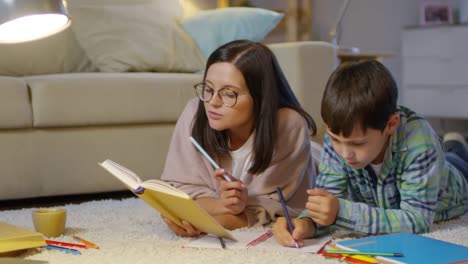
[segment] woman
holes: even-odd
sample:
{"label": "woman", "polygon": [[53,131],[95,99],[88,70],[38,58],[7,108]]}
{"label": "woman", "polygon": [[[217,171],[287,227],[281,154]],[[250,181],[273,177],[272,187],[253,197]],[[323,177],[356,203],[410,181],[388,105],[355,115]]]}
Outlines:
{"label": "woman", "polygon": [[[305,191],[313,185],[315,178],[315,170],[311,152],[310,138],[316,131],[315,124],[311,116],[304,111],[292,91],[272,51],[263,44],[245,40],[239,40],[225,44],[213,52],[208,59],[202,82],[194,86],[198,98],[189,101],[178,121],[171,142],[163,174],[161,178],[187,193],[206,211],[225,227],[231,229],[247,226],[259,226],[275,220],[278,215],[282,215],[281,205],[275,192],[276,186],[281,188],[292,215],[296,215],[305,204],[307,196]],[[176,234],[184,236],[196,236],[200,233],[184,220],[184,227],[179,227],[169,220],[163,219]],[[189,139],[191,135],[222,168],[215,170],[205,157],[193,146]],[[225,171],[233,180],[229,182],[225,180],[222,175]]]}

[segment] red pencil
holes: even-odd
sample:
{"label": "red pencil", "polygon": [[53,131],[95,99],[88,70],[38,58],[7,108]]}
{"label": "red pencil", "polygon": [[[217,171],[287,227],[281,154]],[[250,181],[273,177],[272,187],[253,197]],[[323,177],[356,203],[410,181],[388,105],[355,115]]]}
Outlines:
{"label": "red pencil", "polygon": [[87,248],[87,246],[83,244],[78,244],[65,242],[52,240],[45,240],[46,244],[50,245],[54,245],[66,247],[72,247],[83,248]]}
{"label": "red pencil", "polygon": [[273,234],[271,229],[269,230],[257,238],[250,242],[246,245],[247,248],[252,247],[266,240],[272,236]]}

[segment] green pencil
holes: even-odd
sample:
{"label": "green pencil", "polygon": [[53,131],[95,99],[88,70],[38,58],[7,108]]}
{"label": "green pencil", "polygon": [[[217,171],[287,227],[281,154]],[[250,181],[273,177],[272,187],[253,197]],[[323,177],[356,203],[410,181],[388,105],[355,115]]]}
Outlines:
{"label": "green pencil", "polygon": [[339,250],[325,250],[326,253],[336,254],[340,254],[359,255],[378,256],[385,256],[398,257],[402,257],[405,256],[401,253],[382,252],[373,252],[357,251]]}

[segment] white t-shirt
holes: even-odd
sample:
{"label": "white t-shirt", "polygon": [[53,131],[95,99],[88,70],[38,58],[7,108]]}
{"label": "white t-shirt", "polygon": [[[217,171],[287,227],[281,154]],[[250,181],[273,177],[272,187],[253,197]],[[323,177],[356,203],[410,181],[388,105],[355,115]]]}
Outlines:
{"label": "white t-shirt", "polygon": [[255,133],[252,133],[246,142],[238,149],[230,152],[232,159],[232,169],[231,173],[234,177],[240,179],[241,181],[245,180],[241,177],[246,175],[248,170],[252,164],[251,157],[252,159],[253,142]]}
{"label": "white t-shirt", "polygon": [[381,164],[373,165],[375,164],[370,164],[370,165],[374,171],[377,176],[380,174],[382,168],[382,164],[384,163],[379,163]]}

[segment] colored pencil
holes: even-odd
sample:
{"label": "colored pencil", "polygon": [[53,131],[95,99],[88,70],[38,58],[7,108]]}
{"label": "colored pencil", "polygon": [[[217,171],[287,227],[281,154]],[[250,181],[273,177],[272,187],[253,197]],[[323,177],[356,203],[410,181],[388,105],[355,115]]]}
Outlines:
{"label": "colored pencil", "polygon": [[82,243],[89,247],[97,249],[100,249],[98,248],[100,247],[95,244],[82,238],[75,236],[73,236],[73,239],[77,240]]}
{"label": "colored pencil", "polygon": [[[193,137],[190,137],[190,139],[192,143],[205,157],[212,165],[215,169],[219,169],[220,167],[209,155]],[[232,180],[225,174],[227,173],[223,173],[223,177],[224,177],[226,181],[231,182]]]}
{"label": "colored pencil", "polygon": [[[282,206],[284,217],[286,218],[288,229],[291,234],[292,235],[294,228],[293,223],[292,225],[291,219],[288,212],[285,200],[284,199],[281,189],[278,186],[276,190],[277,192]],[[299,248],[298,244],[296,240],[294,240],[295,246],[297,248]]]}
{"label": "colored pencil", "polygon": [[405,256],[401,253],[385,252],[373,252],[359,251],[339,250],[325,250],[326,253],[337,254],[341,254],[358,255],[377,256],[386,256],[397,257],[401,257]]}
{"label": "colored pencil", "polygon": [[83,248],[87,248],[87,246],[83,244],[79,244],[66,242],[51,240],[45,240],[46,244],[51,245],[53,245],[65,247],[72,247]]}
{"label": "colored pencil", "polygon": [[247,244],[246,245],[247,249],[248,248],[252,247],[266,240],[272,236],[273,234],[272,230],[271,229],[269,230],[257,238]]}
{"label": "colored pencil", "polygon": [[81,255],[81,252],[78,250],[70,248],[64,247],[53,245],[46,245],[45,248],[49,250],[56,250],[64,252],[68,254],[70,253],[74,255]]}

